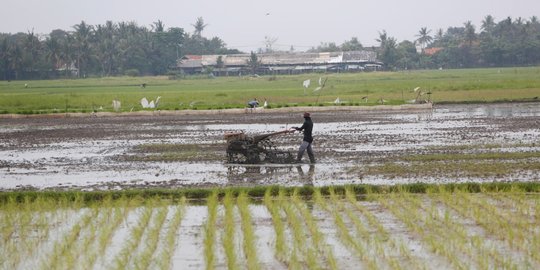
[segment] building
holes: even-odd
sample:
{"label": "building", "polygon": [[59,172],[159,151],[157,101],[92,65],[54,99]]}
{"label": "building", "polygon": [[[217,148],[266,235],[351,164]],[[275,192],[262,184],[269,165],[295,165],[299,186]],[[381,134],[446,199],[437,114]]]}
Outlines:
{"label": "building", "polygon": [[[375,51],[361,51],[333,52],[307,53],[280,53],[256,54],[260,64],[256,72],[258,74],[297,74],[313,72],[346,72],[368,70],[377,70],[381,68],[383,63],[377,60]],[[177,68],[186,74],[212,73],[217,76],[227,76],[247,74],[252,73],[248,64],[251,54],[233,54],[231,55],[186,55],[177,61]]]}

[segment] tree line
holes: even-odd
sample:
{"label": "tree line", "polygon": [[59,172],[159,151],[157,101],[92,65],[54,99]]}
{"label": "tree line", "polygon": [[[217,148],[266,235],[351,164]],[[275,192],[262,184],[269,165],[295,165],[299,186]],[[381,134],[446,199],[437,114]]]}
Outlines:
{"label": "tree line", "polygon": [[528,20],[507,18],[497,23],[492,15],[488,15],[482,20],[480,30],[476,32],[476,28],[469,20],[460,27],[450,27],[445,31],[440,29],[432,36],[431,31],[424,27],[416,34],[417,39],[413,42],[406,40],[398,43],[396,39],[391,37],[384,31],[380,32],[377,40],[380,44],[378,51],[378,59],[385,63],[386,67],[392,69],[446,68],[500,67],[509,66],[528,66],[540,64],[540,23],[535,15]]}
{"label": "tree line", "polygon": [[[56,29],[42,39],[32,32],[11,34],[0,33],[0,78],[4,80],[19,79],[42,79],[64,77],[106,76],[127,75],[166,75],[176,64],[176,60],[184,54],[228,54],[243,53],[235,49],[228,49],[225,42],[218,37],[208,38],[201,36],[207,25],[200,16],[193,25],[194,29],[193,33],[186,32],[183,28],[173,27],[166,29],[162,21],[154,22],[150,27],[140,26],[133,22],[122,22],[116,23],[109,21],[102,25],[88,25],[84,21],[74,26],[71,31]],[[308,51],[312,52],[350,51],[366,49],[377,51],[379,61],[383,62],[388,70],[422,69],[427,68],[462,68],[485,67],[523,66],[540,64],[540,23],[535,15],[528,20],[520,18],[514,19],[509,17],[498,22],[490,15],[486,15],[482,21],[480,31],[469,21],[458,27],[449,27],[446,31],[439,29],[433,34],[425,27],[421,28],[413,41],[405,40],[400,42],[383,30],[376,40],[380,46],[366,48],[354,37],[340,45],[333,43],[324,43]],[[265,52],[271,52],[271,43],[276,40],[269,40]]]}
{"label": "tree line", "polygon": [[0,33],[0,75],[3,80],[30,79],[43,79],[63,77],[76,77],[130,75],[160,75],[167,74],[176,64],[176,60],[179,56],[187,54],[224,54],[241,53],[237,50],[227,49],[224,41],[217,37],[209,39],[201,35],[206,26],[202,17],[199,17],[193,26],[195,30],[191,33],[187,33],[183,28],[173,27],[166,29],[164,23],[159,20],[153,23],[150,28],[144,26],[140,26],[133,22],[122,22],[116,23],[109,21],[102,25],[89,25],[83,21],[73,27],[73,31],[54,30],[44,38],[40,38],[34,32],[10,34]]}
{"label": "tree line", "polygon": [[485,67],[522,66],[536,65],[540,64],[540,24],[537,17],[533,16],[528,21],[520,18],[514,20],[509,17],[497,23],[492,15],[486,15],[481,23],[480,32],[469,20],[460,27],[450,27],[445,31],[439,28],[433,36],[427,27],[422,27],[416,35],[417,39],[412,41],[406,40],[400,42],[393,37],[389,36],[385,30],[379,32],[379,36],[376,40],[380,46],[366,48],[354,37],[340,45],[333,43],[324,43],[308,51],[315,52],[347,51],[364,49],[377,51],[378,60],[382,61],[387,69],[394,70],[435,68],[462,68]]}

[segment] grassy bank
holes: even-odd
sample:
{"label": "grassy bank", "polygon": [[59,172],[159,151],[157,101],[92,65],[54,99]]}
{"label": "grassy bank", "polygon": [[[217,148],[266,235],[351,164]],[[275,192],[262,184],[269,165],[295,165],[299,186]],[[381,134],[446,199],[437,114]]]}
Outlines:
{"label": "grassy bank", "polygon": [[540,182],[522,182],[516,183],[494,182],[492,183],[467,183],[435,184],[417,183],[401,185],[349,185],[343,186],[321,187],[306,186],[302,187],[263,186],[255,187],[200,188],[162,189],[136,189],[116,191],[8,191],[0,192],[0,203],[5,203],[9,201],[32,201],[37,198],[48,199],[55,199],[68,202],[73,201],[84,203],[90,203],[103,200],[106,198],[112,199],[129,198],[153,198],[157,197],[175,200],[184,197],[188,199],[205,199],[214,194],[221,198],[228,193],[236,197],[239,193],[244,193],[252,198],[262,198],[267,191],[272,195],[277,195],[280,190],[286,194],[292,194],[293,192],[305,197],[310,197],[317,191],[324,195],[329,195],[329,189],[338,194],[344,194],[346,189],[352,190],[356,195],[375,194],[384,194],[404,192],[413,193],[430,193],[437,192],[442,188],[447,191],[457,191],[474,193],[483,192],[540,192]]}
{"label": "grassy bank", "polygon": [[[20,113],[24,114],[105,111],[112,111],[112,99],[121,101],[121,111],[144,111],[139,102],[145,96],[149,101],[161,96],[159,109],[168,110],[243,108],[249,99],[256,97],[262,102],[267,99],[271,107],[304,106],[321,106],[332,105],[338,96],[345,105],[377,105],[382,98],[388,104],[402,104],[415,98],[417,93],[412,90],[418,87],[426,93],[430,92],[432,101],[442,103],[493,102],[523,100],[521,101],[536,101],[540,93],[540,67],[528,67],[524,68],[507,68],[386,72],[335,74],[309,74],[273,77],[268,76],[256,77],[222,77],[211,79],[191,78],[193,79],[170,80],[166,77],[123,77],[68,80],[22,81],[0,81],[0,113]],[[322,91],[315,91],[319,77],[329,77],[325,87]],[[307,89],[302,88],[302,81],[311,79],[311,86]],[[146,87],[140,87],[144,83]]]}

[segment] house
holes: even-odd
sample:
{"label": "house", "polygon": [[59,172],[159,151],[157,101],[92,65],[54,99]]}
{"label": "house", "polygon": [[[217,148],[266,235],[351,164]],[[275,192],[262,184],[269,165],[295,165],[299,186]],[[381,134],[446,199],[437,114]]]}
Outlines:
{"label": "house", "polygon": [[[326,72],[357,71],[368,69],[372,70],[381,68],[383,63],[376,59],[376,52],[372,51],[364,50],[362,51],[332,52],[309,53],[303,52],[294,53],[290,52],[278,53],[257,54],[257,58],[261,63],[256,72],[258,74],[298,74],[310,72]],[[233,54],[231,55],[186,55],[177,61],[177,68],[187,74],[197,74],[210,71],[215,75],[220,76],[240,75],[251,73],[250,68],[247,63],[251,56],[250,54]],[[222,65],[218,67],[218,58],[221,58]]]}
{"label": "house", "polygon": [[445,48],[439,47],[434,47],[430,48],[425,48],[423,51],[424,54],[430,56],[434,55],[435,54],[444,49]]}

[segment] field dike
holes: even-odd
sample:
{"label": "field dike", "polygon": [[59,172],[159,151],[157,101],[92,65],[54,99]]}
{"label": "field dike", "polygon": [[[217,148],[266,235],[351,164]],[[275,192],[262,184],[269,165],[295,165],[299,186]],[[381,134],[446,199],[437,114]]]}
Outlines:
{"label": "field dike", "polygon": [[289,113],[310,111],[311,112],[323,112],[346,111],[366,111],[389,110],[393,111],[400,110],[413,110],[432,109],[433,103],[425,103],[423,104],[382,105],[368,106],[327,106],[293,107],[285,107],[268,109],[261,107],[253,109],[246,108],[242,109],[223,109],[201,110],[164,110],[146,111],[124,112],[118,112],[74,113],[70,112],[66,113],[40,114],[0,114],[0,119],[16,118],[70,118],[93,117],[132,116],[163,116],[186,115],[210,115],[233,114],[262,113]]}
{"label": "field dike", "polygon": [[417,184],[384,186],[380,185],[355,185],[331,187],[279,187],[188,189],[146,189],[100,192],[53,192],[21,191],[0,193],[0,269],[284,269],[538,269],[540,265],[540,219],[540,183],[466,183],[445,185]]}

